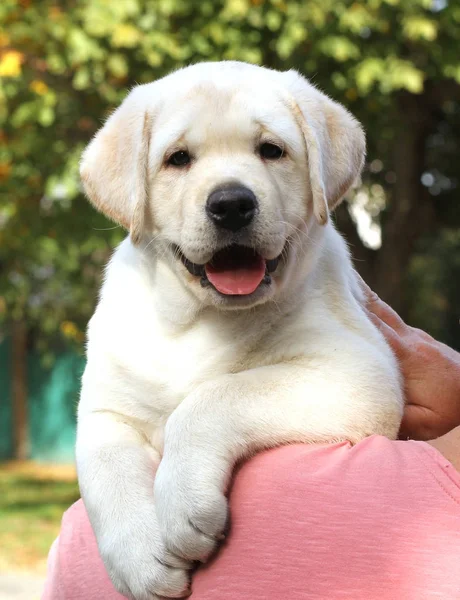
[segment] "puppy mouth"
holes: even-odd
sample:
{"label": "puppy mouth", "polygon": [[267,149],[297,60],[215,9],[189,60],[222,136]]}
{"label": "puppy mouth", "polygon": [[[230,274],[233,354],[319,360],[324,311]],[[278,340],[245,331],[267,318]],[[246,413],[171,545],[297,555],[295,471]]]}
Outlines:
{"label": "puppy mouth", "polygon": [[177,248],[178,255],[186,268],[193,276],[200,277],[200,282],[203,287],[211,285],[221,294],[228,296],[246,296],[254,293],[260,285],[270,285],[272,281],[271,275],[277,268],[281,255],[274,259],[269,260],[265,259],[253,248],[237,245],[226,247],[214,254],[210,261],[202,265],[190,262]]}

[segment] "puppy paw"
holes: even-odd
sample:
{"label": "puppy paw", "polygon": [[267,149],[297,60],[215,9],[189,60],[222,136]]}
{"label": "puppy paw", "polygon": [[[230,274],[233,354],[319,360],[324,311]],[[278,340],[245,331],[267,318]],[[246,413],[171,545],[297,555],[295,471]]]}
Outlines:
{"label": "puppy paw", "polygon": [[114,587],[123,595],[132,600],[159,600],[165,598],[184,598],[190,596],[190,563],[168,552],[160,534],[156,519],[144,514],[134,519],[130,518],[119,530],[104,534],[98,542],[101,556]]}
{"label": "puppy paw", "polygon": [[155,477],[154,496],[155,508],[163,539],[167,551],[185,560],[205,562],[214,551],[223,539],[226,530],[228,513],[227,500],[219,485],[219,477],[213,477],[213,468],[207,468],[188,470],[182,461],[173,461],[164,457]]}

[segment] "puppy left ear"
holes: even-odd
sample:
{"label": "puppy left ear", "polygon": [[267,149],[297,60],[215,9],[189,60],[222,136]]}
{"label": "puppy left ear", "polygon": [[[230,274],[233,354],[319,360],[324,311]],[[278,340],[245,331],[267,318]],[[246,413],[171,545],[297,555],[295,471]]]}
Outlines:
{"label": "puppy left ear", "polygon": [[363,128],[357,120],[341,105],[333,101],[317,89],[294,70],[283,74],[291,96],[290,101],[291,109],[304,136],[308,158],[310,181],[313,199],[313,208],[316,219],[322,225],[328,221],[329,212],[338,205],[360,174],[364,163],[366,146]]}
{"label": "puppy left ear", "polygon": [[96,135],[84,152],[80,166],[80,171],[85,191],[90,200],[97,209],[129,230],[132,241],[137,244],[142,236],[144,225],[144,213],[146,208],[148,191],[147,169],[151,128],[151,118],[146,105],[151,94],[150,89],[154,84],[136,87],[127,97],[118,109],[109,117],[104,126]]}

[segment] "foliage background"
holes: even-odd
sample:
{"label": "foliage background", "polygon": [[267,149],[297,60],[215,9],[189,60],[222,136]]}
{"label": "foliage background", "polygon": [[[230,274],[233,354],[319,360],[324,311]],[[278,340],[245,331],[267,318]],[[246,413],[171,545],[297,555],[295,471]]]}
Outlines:
{"label": "foliage background", "polygon": [[[374,288],[409,321],[459,349],[460,255],[458,165],[460,134],[460,3],[456,0],[369,0],[361,2],[325,0],[1,0],[0,11],[0,319],[4,332],[19,322],[26,327],[27,345],[37,347],[46,361],[52,357],[46,353],[71,343],[82,348],[86,323],[94,305],[102,266],[124,232],[94,212],[84,200],[78,179],[78,161],[82,148],[133,84],[154,80],[180,65],[203,60],[240,59],[281,69],[298,68],[332,97],[344,103],[363,123],[368,133],[368,158],[361,190],[337,211],[337,222],[351,244],[357,267]],[[362,224],[367,220],[367,241],[363,242]],[[358,215],[361,231],[355,226]]]}

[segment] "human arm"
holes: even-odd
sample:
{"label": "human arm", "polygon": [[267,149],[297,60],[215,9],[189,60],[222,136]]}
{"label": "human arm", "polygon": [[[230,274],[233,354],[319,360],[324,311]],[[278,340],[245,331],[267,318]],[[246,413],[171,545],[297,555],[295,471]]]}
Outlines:
{"label": "human arm", "polygon": [[385,337],[398,359],[404,380],[406,404],[400,432],[401,439],[431,440],[444,435],[460,424],[460,354],[419,329],[407,325],[396,312],[382,300],[361,279],[361,285],[365,293],[368,315]]}
{"label": "human arm", "polygon": [[[460,553],[458,530],[460,491],[460,475],[455,476],[438,453],[422,442],[391,441],[379,436],[373,436],[354,446],[346,443],[322,445],[293,445],[258,454],[235,473],[230,496],[232,528],[216,559],[194,574],[192,600],[211,600],[217,596],[222,600],[276,600],[283,598],[312,598],[333,598],[338,591],[357,600],[407,598],[416,599],[441,597],[446,600],[457,600],[460,581],[457,566]],[[60,536],[50,554],[46,590],[42,600],[87,600],[92,597],[107,600],[123,600],[111,584],[98,553],[94,536],[83,505],[79,502],[64,514]]]}
{"label": "human arm", "polygon": [[428,441],[429,444],[435,448],[454,466],[456,470],[460,472],[460,425],[445,434],[435,439]]}

